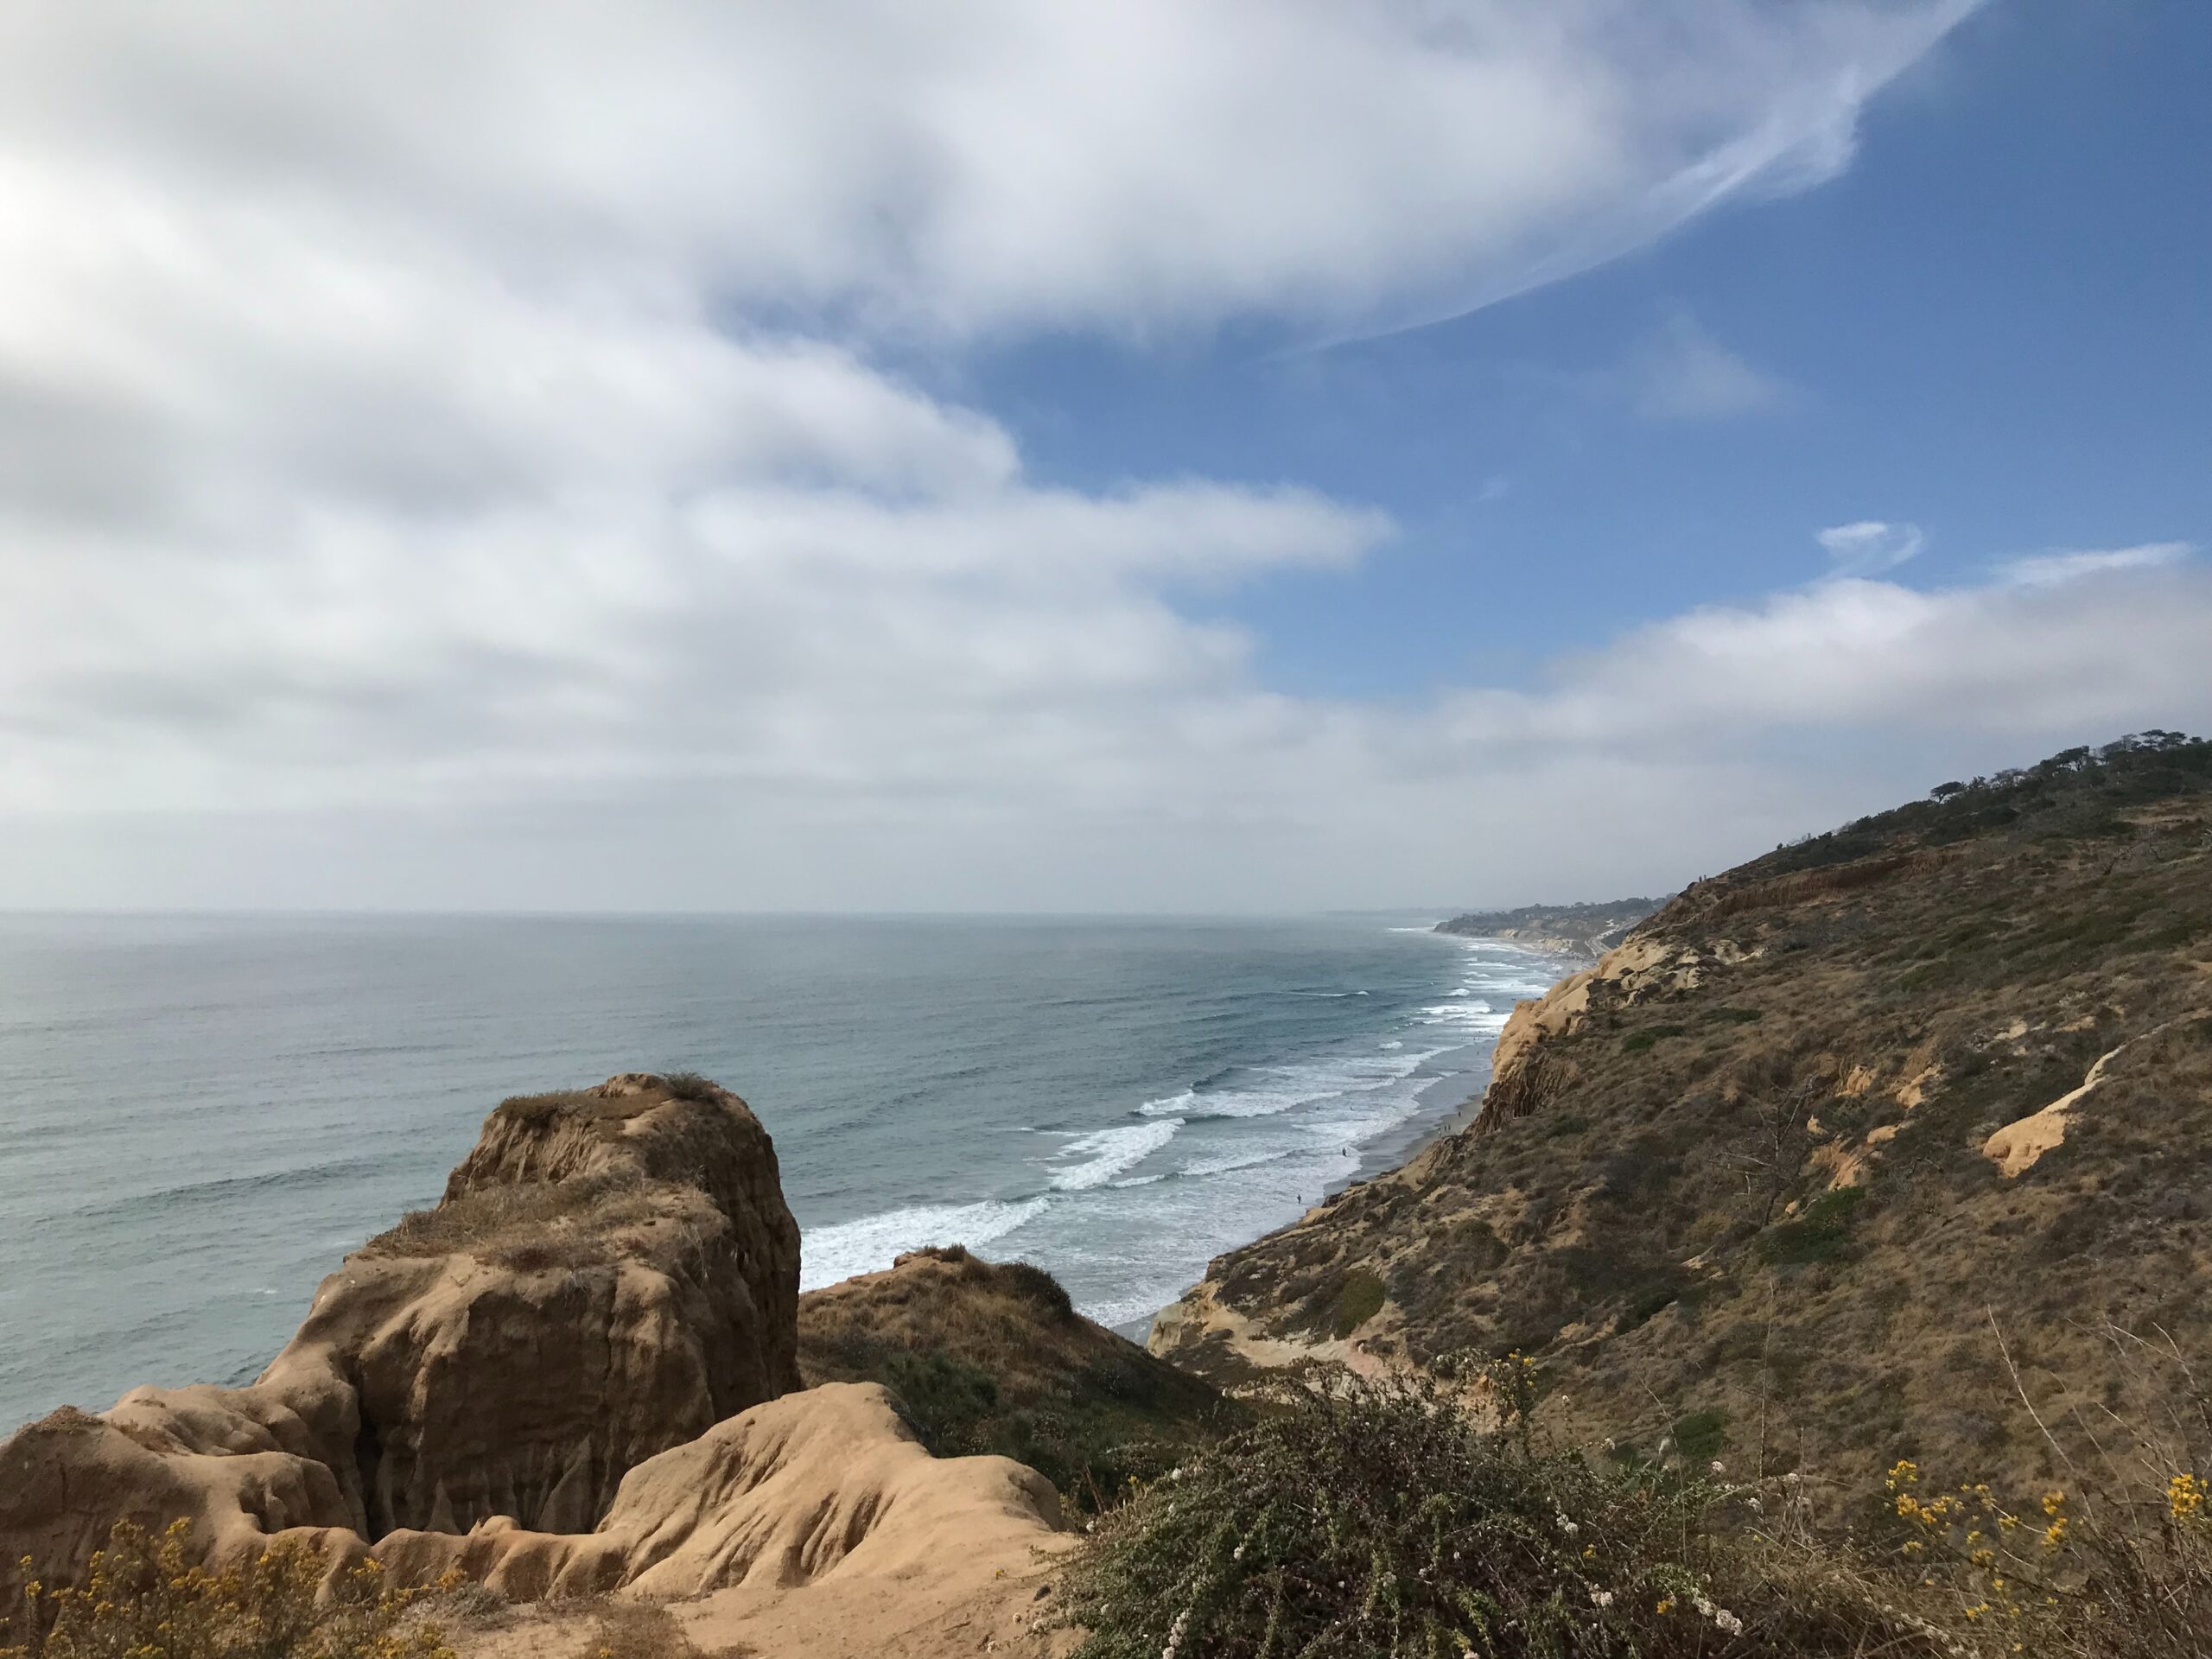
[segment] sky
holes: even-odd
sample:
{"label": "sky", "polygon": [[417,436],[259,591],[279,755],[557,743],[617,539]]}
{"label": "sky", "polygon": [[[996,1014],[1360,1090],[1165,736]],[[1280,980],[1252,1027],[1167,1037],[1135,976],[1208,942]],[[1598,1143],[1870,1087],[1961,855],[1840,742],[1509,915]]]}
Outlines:
{"label": "sky", "polygon": [[1934,785],[2147,727],[2212,732],[2212,7],[2171,0],[1160,0],[772,4],[391,0],[374,9],[28,0],[0,12],[0,907],[1235,912],[1513,904],[1661,891]]}

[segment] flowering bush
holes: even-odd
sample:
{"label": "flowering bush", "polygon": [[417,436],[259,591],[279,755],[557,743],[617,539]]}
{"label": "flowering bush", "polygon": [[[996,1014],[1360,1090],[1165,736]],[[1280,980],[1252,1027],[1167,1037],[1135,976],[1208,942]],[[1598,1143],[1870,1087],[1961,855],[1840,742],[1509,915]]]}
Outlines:
{"label": "flowering bush", "polygon": [[1897,1554],[1912,1574],[1929,1617],[1952,1627],[1959,1652],[2095,1656],[2105,1659],[2192,1659],[2212,1647],[2212,1516],[2206,1478],[2190,1468],[2133,1484],[2111,1479],[2079,1496],[2050,1489],[2029,1504],[2007,1505],[1982,1484],[1961,1486],[1955,1492],[1923,1496],[1920,1466],[1906,1459],[1891,1469],[1886,1485],[1897,1515],[1908,1527]]}
{"label": "flowering bush", "polygon": [[453,1659],[437,1629],[410,1616],[414,1596],[385,1584],[380,1563],[368,1560],[325,1590],[325,1558],[296,1544],[279,1541],[248,1562],[215,1573],[188,1563],[189,1523],[180,1519],[156,1540],[128,1521],[116,1524],[106,1548],[92,1556],[84,1584],[50,1590],[32,1580],[10,1627],[2,1626],[0,1659]]}

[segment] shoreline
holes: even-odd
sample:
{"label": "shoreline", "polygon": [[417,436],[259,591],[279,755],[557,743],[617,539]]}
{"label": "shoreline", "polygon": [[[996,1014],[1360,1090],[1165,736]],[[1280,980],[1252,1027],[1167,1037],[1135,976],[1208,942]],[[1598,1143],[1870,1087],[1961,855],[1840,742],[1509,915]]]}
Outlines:
{"label": "shoreline", "polygon": [[[1480,1052],[1480,1058],[1467,1067],[1437,1077],[1416,1095],[1416,1109],[1400,1126],[1363,1147],[1353,1169],[1325,1184],[1317,1204],[1325,1204],[1354,1185],[1376,1179],[1403,1166],[1439,1141],[1465,1131],[1475,1122],[1491,1078],[1496,1034],[1485,1045],[1468,1044],[1439,1058]],[[1545,950],[1535,942],[1493,935],[1445,934],[1440,927],[1439,936],[1508,945],[1551,957],[1560,969],[1545,989],[1591,966],[1598,957],[1583,950]],[[1143,1346],[1160,1313],[1177,1303],[1172,1301],[1142,1316],[1109,1327]],[[1240,1249],[1281,1229],[1277,1227],[1227,1248]],[[1459,1095],[1456,1105],[1431,1105],[1440,1095]]]}
{"label": "shoreline", "polygon": [[[1486,1044],[1471,1044],[1450,1052],[1455,1056],[1480,1050],[1480,1058],[1466,1068],[1437,1078],[1417,1094],[1417,1109],[1395,1132],[1379,1137],[1363,1151],[1353,1171],[1325,1185],[1323,1202],[1355,1184],[1385,1175],[1409,1162],[1436,1142],[1472,1126],[1490,1084],[1497,1036],[1493,1034]],[[1537,943],[1497,935],[1445,935],[1517,947],[1551,958],[1560,969],[1543,988],[1547,991],[1564,979],[1592,965],[1598,957],[1584,951],[1548,949]],[[1432,1102],[1440,1095],[1469,1088],[1455,1105],[1432,1110]]]}

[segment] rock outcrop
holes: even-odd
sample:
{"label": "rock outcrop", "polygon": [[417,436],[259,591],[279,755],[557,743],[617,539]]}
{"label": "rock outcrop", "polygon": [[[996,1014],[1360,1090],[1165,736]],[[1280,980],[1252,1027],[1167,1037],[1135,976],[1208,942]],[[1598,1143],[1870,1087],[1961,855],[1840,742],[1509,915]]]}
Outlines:
{"label": "rock outcrop", "polygon": [[68,1573],[122,1517],[155,1528],[185,1515],[210,1555],[254,1548],[277,1533],[307,1528],[340,1554],[356,1553],[403,1529],[460,1535],[486,1521],[547,1533],[588,1533],[607,1516],[627,1473],[734,1415],[795,1389],[798,1231],[783,1200],[771,1140],[741,1099],[704,1081],[632,1074],[587,1090],[509,1100],[496,1110],[435,1209],[415,1213],[353,1254],[321,1285],[297,1336],[250,1387],[135,1390],[99,1418],[65,1408],[0,1444],[0,1588],[11,1591],[21,1557],[48,1576]]}
{"label": "rock outcrop", "polygon": [[462,1535],[415,1530],[387,1534],[374,1551],[403,1582],[430,1583],[454,1569],[517,1602],[584,1597],[625,1588],[654,1599],[696,1597],[727,1589],[786,1592],[833,1581],[911,1580],[929,1575],[946,1540],[997,1567],[1050,1541],[1060,1525],[1058,1495],[1037,1471],[1002,1458],[934,1459],[918,1442],[893,1396],[878,1384],[828,1384],[754,1408],[631,1470],[607,1515],[592,1532],[561,1535],[521,1529],[499,1516]]}

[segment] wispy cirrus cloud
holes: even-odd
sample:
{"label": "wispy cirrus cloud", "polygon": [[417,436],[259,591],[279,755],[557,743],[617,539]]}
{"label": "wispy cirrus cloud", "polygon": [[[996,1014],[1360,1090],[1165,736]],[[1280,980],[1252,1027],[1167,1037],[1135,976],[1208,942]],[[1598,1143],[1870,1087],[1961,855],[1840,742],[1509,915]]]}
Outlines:
{"label": "wispy cirrus cloud", "polygon": [[1800,393],[1786,381],[1759,368],[1716,339],[1687,311],[1670,314],[1652,338],[1632,354],[1624,378],[1633,409],[1646,418],[1664,421],[1710,421],[1786,409],[1799,402]]}
{"label": "wispy cirrus cloud", "polygon": [[1916,557],[1926,543],[1920,527],[1911,523],[1863,520],[1827,528],[1817,532],[1816,540],[1830,558],[1832,574],[1840,576],[1865,576],[1892,569]]}
{"label": "wispy cirrus cloud", "polygon": [[2171,541],[2116,549],[2070,550],[2024,556],[2001,563],[1997,568],[2000,580],[2013,586],[2032,588],[2058,586],[2109,573],[2155,569],[2177,563],[2195,552],[2190,543]]}

